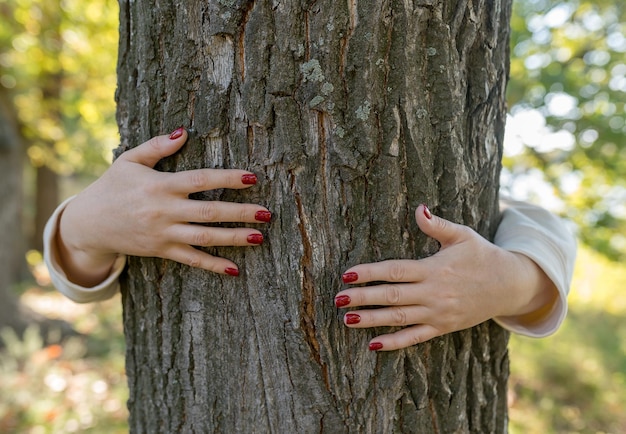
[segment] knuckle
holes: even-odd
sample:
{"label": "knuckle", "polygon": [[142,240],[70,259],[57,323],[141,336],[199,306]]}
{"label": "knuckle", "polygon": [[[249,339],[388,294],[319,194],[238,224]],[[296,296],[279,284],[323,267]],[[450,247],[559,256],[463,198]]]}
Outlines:
{"label": "knuckle", "polygon": [[185,262],[188,266],[195,268],[196,268],[200,267],[201,263],[200,256],[197,254],[189,254]]}
{"label": "knuckle", "polygon": [[451,292],[449,288],[450,282],[454,282],[454,277],[457,273],[453,266],[449,264],[444,264],[439,268],[438,273],[441,278],[442,282],[446,282],[447,284],[445,287],[440,289],[439,293],[441,297],[446,297],[450,296]]}
{"label": "knuckle", "polygon": [[405,277],[406,273],[406,271],[404,267],[398,262],[394,261],[390,263],[389,272],[389,276],[391,281],[403,281]]}
{"label": "knuckle", "polygon": [[243,222],[247,221],[249,213],[247,208],[246,207],[242,207],[239,211],[239,220],[237,221]]}
{"label": "knuckle", "polygon": [[163,220],[163,213],[161,210],[154,208],[142,208],[138,209],[135,215],[136,221],[143,227],[149,228],[155,225],[159,221]]}
{"label": "knuckle", "polygon": [[467,226],[462,225],[458,225],[457,228],[458,234],[459,234],[461,238],[468,238],[470,237],[475,233],[474,230]]}
{"label": "knuckle", "polygon": [[207,231],[200,231],[194,235],[194,244],[192,245],[203,246],[210,246],[214,244],[215,238],[211,232]]}
{"label": "knuckle", "polygon": [[403,326],[407,324],[407,316],[405,310],[401,308],[398,308],[393,310],[393,321],[394,325]]}
{"label": "knuckle", "polygon": [[204,202],[200,209],[200,213],[201,221],[210,222],[215,222],[219,221],[218,216],[219,218],[219,214],[216,203],[210,202]]}
{"label": "knuckle", "polygon": [[394,305],[399,304],[400,300],[400,291],[397,285],[384,285],[384,297],[386,304],[390,305]]}
{"label": "knuckle", "polygon": [[154,136],[147,141],[146,144],[149,148],[151,148],[156,151],[158,151],[160,148],[160,140],[159,136]]}
{"label": "knuckle", "polygon": [[422,341],[420,334],[416,332],[414,332],[409,335],[409,339],[408,342],[409,346],[412,346],[420,344]]}
{"label": "knuckle", "polygon": [[191,171],[189,174],[189,183],[191,188],[195,191],[199,191],[204,189],[207,184],[207,180],[203,173],[199,171]]}
{"label": "knuckle", "polygon": [[365,291],[362,291],[357,288],[355,288],[350,291],[347,292],[352,300],[351,303],[352,306],[364,306],[368,304],[368,301],[366,297]]}
{"label": "knuckle", "polygon": [[447,220],[443,218],[439,218],[436,220],[440,231],[445,233],[446,232],[450,229],[450,222]]}

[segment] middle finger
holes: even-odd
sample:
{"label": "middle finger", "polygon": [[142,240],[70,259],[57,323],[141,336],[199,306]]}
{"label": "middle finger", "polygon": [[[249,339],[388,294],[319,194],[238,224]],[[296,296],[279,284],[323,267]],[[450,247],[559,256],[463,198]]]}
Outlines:
{"label": "middle finger", "polygon": [[258,205],[216,201],[204,201],[189,199],[185,199],[174,207],[176,220],[185,222],[204,223],[232,222],[251,223],[256,223],[269,222],[271,218],[271,213],[264,207]]}

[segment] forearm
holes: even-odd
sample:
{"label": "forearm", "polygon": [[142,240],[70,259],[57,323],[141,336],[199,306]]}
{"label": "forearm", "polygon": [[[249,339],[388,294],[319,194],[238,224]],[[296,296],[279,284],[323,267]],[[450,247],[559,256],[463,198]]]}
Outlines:
{"label": "forearm", "polygon": [[510,269],[512,275],[519,276],[523,276],[523,279],[516,278],[514,282],[510,282],[509,286],[513,291],[506,295],[510,302],[508,310],[497,316],[503,319],[507,318],[515,320],[525,324],[531,325],[546,317],[552,309],[559,296],[559,293],[554,283],[538,265],[526,255],[519,253],[511,252],[507,252],[512,261]]}

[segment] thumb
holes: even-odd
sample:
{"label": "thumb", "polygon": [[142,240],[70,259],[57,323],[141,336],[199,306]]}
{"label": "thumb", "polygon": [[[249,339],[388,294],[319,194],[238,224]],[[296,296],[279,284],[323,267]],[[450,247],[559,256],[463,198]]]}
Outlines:
{"label": "thumb", "polygon": [[129,161],[141,164],[152,168],[156,165],[158,161],[165,157],[170,156],[180,149],[187,139],[187,133],[184,127],[179,127],[170,134],[154,137],[140,145],[122,154],[122,157]]}
{"label": "thumb", "polygon": [[420,204],[416,210],[416,221],[420,229],[427,235],[437,240],[444,247],[460,242],[465,237],[466,231],[466,227],[449,221],[440,217],[433,215],[425,204]]}

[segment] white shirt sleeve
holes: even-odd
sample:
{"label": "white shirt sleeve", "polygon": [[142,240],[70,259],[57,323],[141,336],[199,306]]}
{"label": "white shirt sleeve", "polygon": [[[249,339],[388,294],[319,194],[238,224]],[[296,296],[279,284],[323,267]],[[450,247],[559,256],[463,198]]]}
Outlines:
{"label": "white shirt sleeve", "polygon": [[540,207],[523,202],[502,200],[500,205],[502,213],[502,217],[494,241],[496,245],[506,250],[523,254],[533,260],[546,274],[556,286],[559,296],[549,312],[540,320],[529,325],[516,320],[516,317],[497,318],[493,319],[503,327],[515,333],[531,337],[544,337],[554,333],[559,328],[567,313],[567,299],[574,267],[577,245],[575,237],[564,222],[548,211]]}
{"label": "white shirt sleeve", "polygon": [[59,291],[72,300],[78,303],[85,303],[103,300],[110,298],[118,292],[119,288],[119,283],[118,278],[125,266],[126,260],[126,256],[122,255],[118,256],[112,268],[110,275],[102,282],[96,286],[88,288],[73,283],[68,279],[61,266],[58,260],[58,254],[55,240],[59,222],[59,219],[67,204],[73,198],[69,198],[61,204],[60,204],[47,222],[44,233],[44,261],[49,271],[51,280],[53,284]]}

